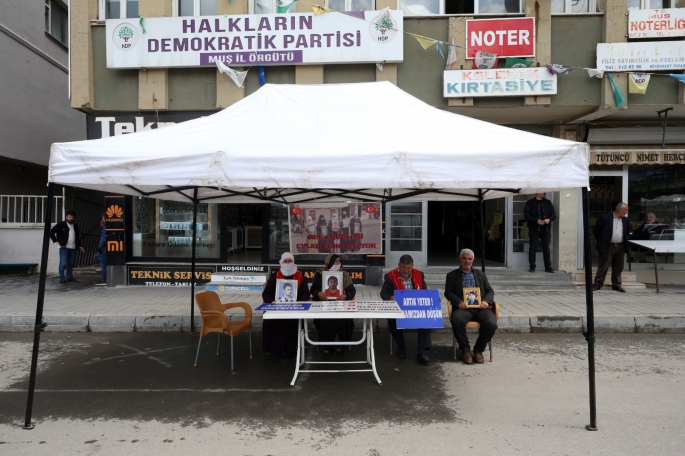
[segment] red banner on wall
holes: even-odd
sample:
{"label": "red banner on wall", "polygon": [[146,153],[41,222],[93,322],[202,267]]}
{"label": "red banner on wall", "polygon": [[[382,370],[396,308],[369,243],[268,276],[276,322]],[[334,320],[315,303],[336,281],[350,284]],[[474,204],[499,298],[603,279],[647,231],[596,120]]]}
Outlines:
{"label": "red banner on wall", "polygon": [[535,22],[534,18],[525,17],[525,18],[472,20],[466,21],[466,36],[467,58],[473,58],[478,50],[496,54],[500,57],[535,57]]}

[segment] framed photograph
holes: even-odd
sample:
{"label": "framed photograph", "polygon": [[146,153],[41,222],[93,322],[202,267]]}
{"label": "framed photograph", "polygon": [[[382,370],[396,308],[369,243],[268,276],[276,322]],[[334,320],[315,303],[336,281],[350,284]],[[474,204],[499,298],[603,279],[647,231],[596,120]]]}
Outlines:
{"label": "framed photograph", "polygon": [[276,288],[276,302],[295,302],[297,299],[297,294],[298,284],[297,280],[277,279]]}
{"label": "framed photograph", "polygon": [[463,299],[467,306],[467,308],[480,308],[481,303],[480,288],[476,287],[471,288],[463,288]]}
{"label": "framed photograph", "polygon": [[324,293],[329,300],[335,300],[339,298],[344,292],[343,285],[343,275],[342,271],[323,271],[322,275],[323,281],[323,289]]}

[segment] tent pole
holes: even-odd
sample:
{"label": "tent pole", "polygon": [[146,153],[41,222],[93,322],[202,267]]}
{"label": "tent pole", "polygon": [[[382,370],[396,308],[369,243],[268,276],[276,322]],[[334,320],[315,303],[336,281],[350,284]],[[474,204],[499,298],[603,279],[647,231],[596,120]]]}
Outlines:
{"label": "tent pole", "polygon": [[23,429],[30,430],[35,426],[31,424],[32,410],[36,378],[40,339],[40,335],[47,324],[43,322],[43,313],[46,277],[49,251],[50,230],[54,190],[54,183],[48,183],[47,198],[44,215],[44,227],[42,251],[41,257],[39,285],[37,301],[36,315],[34,327],[34,340],[31,363],[27,405]]}
{"label": "tent pole", "polygon": [[590,238],[589,196],[587,186],[582,189],[583,213],[583,229],[584,251],[585,284],[586,302],[586,314],[587,330],[583,333],[588,343],[589,383],[590,405],[590,424],[586,426],[586,430],[597,431],[596,410],[595,360],[594,308],[592,284],[592,263]]}
{"label": "tent pole", "polygon": [[478,194],[480,209],[480,217],[481,239],[481,268],[482,272],[485,272],[485,237],[484,214],[484,205],[483,194],[482,189],[478,189]]}
{"label": "tent pole", "polygon": [[191,265],[191,313],[190,332],[194,334],[194,306],[195,284],[195,273],[196,251],[197,216],[198,202],[197,196],[198,190],[195,186],[193,197],[193,210],[192,241],[191,246],[192,250]]}

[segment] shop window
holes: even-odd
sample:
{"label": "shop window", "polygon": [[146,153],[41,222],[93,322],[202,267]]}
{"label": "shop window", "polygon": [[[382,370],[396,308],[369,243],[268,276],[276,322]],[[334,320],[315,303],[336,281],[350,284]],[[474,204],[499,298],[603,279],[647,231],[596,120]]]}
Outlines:
{"label": "shop window", "polygon": [[333,10],[338,11],[366,11],[375,10],[375,0],[326,0],[325,6]]}
{"label": "shop window", "polygon": [[[249,0],[249,14],[278,14],[277,0]],[[286,12],[286,14],[295,13],[296,11],[296,3],[298,2],[293,2],[289,8]]]}
{"label": "shop window", "polygon": [[45,0],[45,31],[60,42],[66,46],[68,45],[68,26],[67,21],[68,16],[66,7],[55,0]]}
{"label": "shop window", "polygon": [[[190,258],[192,251],[192,233],[193,207],[192,203],[159,200],[147,198],[134,198],[133,257],[163,258]],[[196,224],[196,258],[220,258],[219,237],[219,221],[216,204],[198,204]]]}
{"label": "shop window", "polygon": [[574,14],[591,13],[596,12],[596,0],[552,0],[551,7],[551,14]]}
{"label": "shop window", "polygon": [[509,14],[522,12],[521,0],[416,0],[399,0],[399,7],[404,11],[405,15],[451,14]]}
{"label": "shop window", "polygon": [[175,16],[207,16],[216,15],[216,0],[174,0],[172,15]]}
{"label": "shop window", "polygon": [[138,0],[99,0],[99,17],[106,19],[133,18],[139,18]]}
{"label": "shop window", "polygon": [[412,203],[392,203],[390,211],[391,226],[390,229],[390,249],[393,251],[422,251],[422,202],[414,202]]}
{"label": "shop window", "polygon": [[628,10],[639,9],[657,9],[672,8],[672,0],[628,0]]}

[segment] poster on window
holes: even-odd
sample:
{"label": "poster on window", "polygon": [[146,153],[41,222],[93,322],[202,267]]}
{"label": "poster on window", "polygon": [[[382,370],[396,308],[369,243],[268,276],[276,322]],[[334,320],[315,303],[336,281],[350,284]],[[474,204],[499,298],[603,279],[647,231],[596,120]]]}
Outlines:
{"label": "poster on window", "polygon": [[382,228],[381,203],[344,202],[346,203],[328,203],[294,204],[289,206],[290,243],[293,254],[373,254],[382,253]]}

